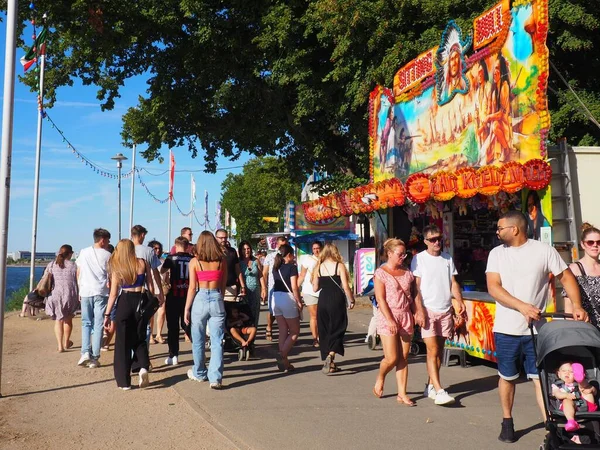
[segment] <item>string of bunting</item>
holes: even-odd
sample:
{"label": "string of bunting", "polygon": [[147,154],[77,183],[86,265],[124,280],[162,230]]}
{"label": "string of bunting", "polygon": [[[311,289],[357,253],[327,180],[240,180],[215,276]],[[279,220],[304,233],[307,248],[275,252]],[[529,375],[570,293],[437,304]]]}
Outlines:
{"label": "string of bunting", "polygon": [[[117,179],[118,175],[103,168],[94,163],[90,160],[84,155],[76,149],[52,119],[46,111],[45,117],[50,123],[53,129],[55,129],[60,135],[63,141],[75,156],[79,160],[87,167],[91,168],[93,172],[94,172],[104,177],[113,179]],[[122,178],[128,178],[133,175],[133,169],[121,175]]]}
{"label": "string of bunting", "polygon": [[168,202],[170,197],[166,196],[168,197],[164,199],[159,199],[158,197],[151,193],[148,187],[143,181],[141,178],[139,169],[138,171],[137,169],[136,172],[138,179],[139,183],[143,186],[149,196],[154,199],[157,203],[163,204]]}
{"label": "string of bunting", "polygon": [[184,213],[179,206],[175,198],[176,197],[173,197],[173,201],[177,209],[182,216],[187,217],[191,215],[194,211],[193,207],[188,213]]}

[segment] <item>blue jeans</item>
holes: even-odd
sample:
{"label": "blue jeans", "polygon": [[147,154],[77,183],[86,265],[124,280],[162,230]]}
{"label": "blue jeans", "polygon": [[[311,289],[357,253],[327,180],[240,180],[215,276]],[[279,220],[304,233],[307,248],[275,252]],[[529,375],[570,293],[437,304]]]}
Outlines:
{"label": "blue jeans", "polygon": [[521,366],[523,367],[528,379],[540,379],[536,365],[535,351],[533,339],[531,335],[510,335],[499,333],[494,333],[495,340],[498,371],[499,376],[508,381],[514,381],[519,377]]}
{"label": "blue jeans", "polygon": [[108,296],[102,296],[99,295],[91,297],[81,297],[81,315],[82,337],[81,354],[89,353],[92,359],[98,359],[100,356],[100,350],[102,341],[104,316],[106,309],[108,300]]}
{"label": "blue jeans", "polygon": [[[212,383],[221,382],[223,375],[223,344],[225,321],[225,309],[221,292],[216,289],[199,289],[193,303],[191,313],[191,327],[193,358],[194,362],[193,371],[193,375],[200,379],[208,379]],[[211,355],[208,372],[205,363],[205,343],[207,322],[210,330]]]}

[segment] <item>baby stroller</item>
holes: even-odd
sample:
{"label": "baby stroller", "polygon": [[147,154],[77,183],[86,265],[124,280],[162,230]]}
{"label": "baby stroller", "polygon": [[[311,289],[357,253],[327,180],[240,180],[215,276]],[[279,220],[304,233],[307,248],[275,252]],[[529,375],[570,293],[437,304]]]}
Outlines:
{"label": "baby stroller", "polygon": [[229,329],[227,325],[228,320],[231,316],[233,308],[237,308],[239,312],[247,315],[250,319],[251,325],[256,326],[253,315],[251,311],[250,306],[245,298],[238,296],[236,301],[225,302],[226,320],[224,343],[224,351],[226,352],[238,354],[238,361],[248,361],[252,355],[254,357],[254,341],[246,348],[241,346],[239,342],[231,336]]}
{"label": "baby stroller", "polygon": [[[540,326],[535,346],[536,354],[536,365],[538,369],[544,405],[547,415],[545,426],[548,432],[539,450],[578,449],[600,449],[600,412],[577,412],[575,418],[582,428],[573,433],[565,431],[564,426],[567,422],[564,413],[559,409],[561,401],[551,397],[551,386],[557,380],[556,371],[562,363],[571,361],[581,363],[585,369],[587,381],[600,392],[600,331],[594,326],[588,323],[577,321],[556,320]],[[571,317],[570,314],[542,314],[542,317],[564,318]],[[577,444],[571,441],[575,433],[579,436],[582,444]],[[533,326],[529,327],[533,336]]]}

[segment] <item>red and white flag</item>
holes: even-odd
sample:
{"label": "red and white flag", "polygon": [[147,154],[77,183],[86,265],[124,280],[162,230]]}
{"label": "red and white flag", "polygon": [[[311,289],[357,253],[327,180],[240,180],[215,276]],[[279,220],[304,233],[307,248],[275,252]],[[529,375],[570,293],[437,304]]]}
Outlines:
{"label": "red and white flag", "polygon": [[174,185],[175,167],[175,162],[174,155],[172,151],[170,151],[170,173],[169,194],[169,198],[172,202],[173,198]]}

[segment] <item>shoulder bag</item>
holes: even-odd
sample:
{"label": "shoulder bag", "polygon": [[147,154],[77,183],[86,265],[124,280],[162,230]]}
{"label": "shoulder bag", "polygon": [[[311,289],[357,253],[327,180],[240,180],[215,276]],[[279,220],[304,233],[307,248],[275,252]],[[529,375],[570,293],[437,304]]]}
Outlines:
{"label": "shoulder bag", "polygon": [[35,289],[39,296],[44,297],[48,297],[52,291],[54,287],[54,283],[52,271],[52,266],[55,265],[53,261],[48,267],[48,271],[44,275],[37,285]]}
{"label": "shoulder bag", "polygon": [[153,295],[150,291],[146,291],[145,284],[149,282],[147,279],[142,288],[140,299],[136,311],[136,319],[139,321],[144,321],[148,322],[156,312],[159,307],[159,301],[157,297]]}
{"label": "shoulder bag", "polygon": [[325,270],[328,272],[327,276],[328,274],[329,277],[342,292],[344,295],[346,299],[346,304],[347,302],[348,306],[352,305],[352,302],[350,301],[349,300],[344,289],[340,286],[334,278],[330,275],[328,270],[327,267],[324,266]]}

